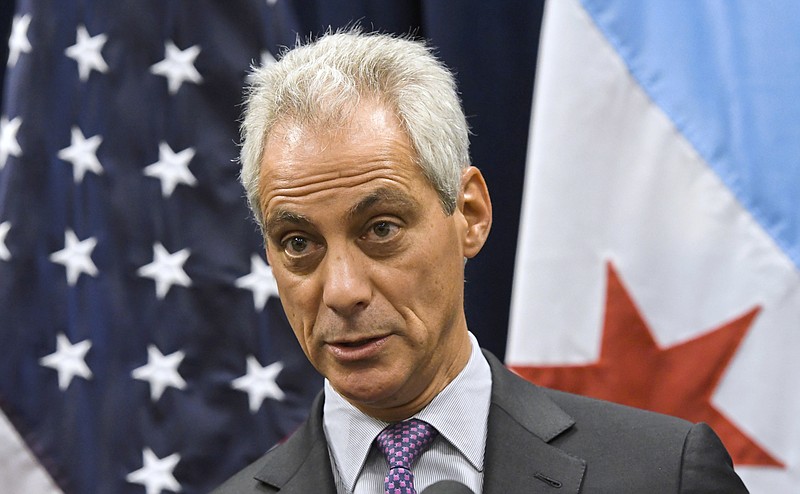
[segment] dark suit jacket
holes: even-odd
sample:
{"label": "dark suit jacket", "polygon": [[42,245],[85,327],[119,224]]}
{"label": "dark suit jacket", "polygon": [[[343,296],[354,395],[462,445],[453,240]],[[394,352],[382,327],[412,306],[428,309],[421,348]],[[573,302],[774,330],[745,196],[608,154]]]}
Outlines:
{"label": "dark suit jacket", "polygon": [[[492,395],[488,423],[483,492],[489,494],[542,493],[558,494],[575,493],[747,493],[746,489],[732,468],[730,457],[713,431],[703,423],[697,425],[675,418],[535,386],[507,370],[493,355],[485,352],[492,371]],[[323,399],[321,393],[313,404],[309,419],[284,443],[274,448],[217,489],[213,494],[254,493],[336,493],[322,420]]]}

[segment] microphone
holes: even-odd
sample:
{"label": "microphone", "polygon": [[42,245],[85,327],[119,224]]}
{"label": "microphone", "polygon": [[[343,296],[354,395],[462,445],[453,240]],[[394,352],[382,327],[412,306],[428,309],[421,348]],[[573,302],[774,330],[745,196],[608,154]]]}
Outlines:
{"label": "microphone", "polygon": [[463,484],[459,482],[451,480],[443,480],[435,483],[422,490],[421,494],[475,494],[472,490]]}

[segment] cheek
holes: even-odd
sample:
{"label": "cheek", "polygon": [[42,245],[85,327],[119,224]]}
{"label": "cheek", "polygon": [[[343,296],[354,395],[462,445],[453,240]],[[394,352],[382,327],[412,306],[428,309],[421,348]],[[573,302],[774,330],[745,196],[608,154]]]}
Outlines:
{"label": "cheek", "polygon": [[309,320],[308,311],[302,307],[299,307],[291,302],[293,300],[302,300],[302,297],[298,298],[289,296],[284,296],[282,291],[282,299],[287,300],[282,302],[283,307],[290,325],[295,337],[309,361],[315,366],[317,365],[315,352],[317,348],[313,340],[314,336],[311,330],[313,327],[313,322]]}
{"label": "cheek", "polygon": [[448,318],[448,309],[460,301],[463,288],[463,261],[458,246],[453,240],[453,236],[440,234],[417,240],[403,263],[394,270],[386,286],[398,302],[404,300],[407,307],[419,318],[427,322],[433,319]]}
{"label": "cheek", "polygon": [[421,282],[425,284],[428,288],[441,296],[449,293],[463,281],[463,258],[458,240],[452,224],[447,222],[432,231],[425,242],[418,242],[417,257],[420,263],[419,276]]}
{"label": "cheek", "polygon": [[320,299],[314,293],[313,287],[308,283],[299,282],[293,276],[278,269],[272,269],[279,289],[281,301],[284,311],[296,337],[305,350],[311,337],[310,330],[316,317],[318,307],[314,301]]}

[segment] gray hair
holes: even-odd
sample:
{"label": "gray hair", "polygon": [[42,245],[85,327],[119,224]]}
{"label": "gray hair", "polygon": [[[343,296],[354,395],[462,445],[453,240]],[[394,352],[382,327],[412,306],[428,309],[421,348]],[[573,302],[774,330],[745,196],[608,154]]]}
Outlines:
{"label": "gray hair", "polygon": [[246,95],[244,116],[241,131],[242,144],[240,160],[242,167],[240,178],[256,220],[263,231],[263,219],[259,199],[259,179],[260,165],[267,136],[278,123],[293,123],[316,129],[337,129],[348,120],[362,98],[375,98],[395,113],[408,136],[417,154],[415,158],[424,175],[438,193],[444,210],[449,215],[455,210],[462,172],[469,164],[468,128],[458,95],[454,76],[424,43],[383,34],[360,32],[358,28],[345,31],[330,32],[316,40],[303,45],[299,41],[295,48],[284,53],[279,62],[254,69]]}

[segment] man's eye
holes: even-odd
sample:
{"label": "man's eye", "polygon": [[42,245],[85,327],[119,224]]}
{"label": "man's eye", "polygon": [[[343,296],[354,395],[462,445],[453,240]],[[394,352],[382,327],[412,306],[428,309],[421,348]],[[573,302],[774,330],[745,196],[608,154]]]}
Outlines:
{"label": "man's eye", "polygon": [[393,225],[392,225],[387,222],[378,222],[372,228],[374,233],[379,237],[386,237],[392,233],[393,229],[392,230]]}
{"label": "man's eye", "polygon": [[399,226],[388,221],[379,221],[370,226],[366,238],[379,241],[387,240],[395,235],[399,232]]}
{"label": "man's eye", "polygon": [[309,242],[306,238],[298,236],[290,237],[284,241],[284,249],[288,255],[292,256],[296,256],[304,254],[309,248]]}

